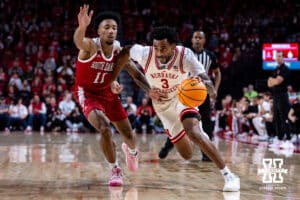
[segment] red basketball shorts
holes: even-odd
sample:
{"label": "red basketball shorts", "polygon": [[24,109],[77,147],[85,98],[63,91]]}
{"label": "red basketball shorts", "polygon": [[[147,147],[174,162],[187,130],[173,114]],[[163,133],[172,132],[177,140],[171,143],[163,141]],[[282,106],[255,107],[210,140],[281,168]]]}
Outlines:
{"label": "red basketball shorts", "polygon": [[93,94],[84,90],[84,88],[77,86],[76,88],[75,86],[73,92],[76,100],[80,105],[81,108],[86,118],[88,118],[89,113],[93,110],[96,109],[103,111],[103,113],[107,116],[109,120],[113,122],[122,120],[127,118],[127,114],[121,103],[121,102],[120,98],[116,96],[116,97],[112,99],[110,98],[105,98],[105,94],[101,94],[101,96]]}

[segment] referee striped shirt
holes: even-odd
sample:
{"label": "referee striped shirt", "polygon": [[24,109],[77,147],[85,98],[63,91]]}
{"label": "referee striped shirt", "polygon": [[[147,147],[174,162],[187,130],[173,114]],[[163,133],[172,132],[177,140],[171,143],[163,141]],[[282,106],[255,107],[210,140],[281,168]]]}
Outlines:
{"label": "referee striped shirt", "polygon": [[200,52],[196,52],[193,50],[195,56],[200,63],[202,63],[207,73],[209,73],[209,70],[212,69],[212,70],[218,68],[217,61],[215,54],[212,52],[207,50],[203,50]]}

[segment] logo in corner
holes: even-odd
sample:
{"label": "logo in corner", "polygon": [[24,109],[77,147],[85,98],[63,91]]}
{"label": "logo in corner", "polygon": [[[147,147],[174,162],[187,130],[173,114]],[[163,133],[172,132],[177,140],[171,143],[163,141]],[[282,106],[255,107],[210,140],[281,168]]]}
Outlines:
{"label": "logo in corner", "polygon": [[282,168],[283,164],[283,159],[277,158],[276,159],[266,158],[267,159],[263,159],[263,167],[262,169],[258,169],[258,173],[259,175],[263,175],[262,180],[263,183],[283,183],[283,178],[282,174],[287,174],[288,172],[288,170],[284,168]]}

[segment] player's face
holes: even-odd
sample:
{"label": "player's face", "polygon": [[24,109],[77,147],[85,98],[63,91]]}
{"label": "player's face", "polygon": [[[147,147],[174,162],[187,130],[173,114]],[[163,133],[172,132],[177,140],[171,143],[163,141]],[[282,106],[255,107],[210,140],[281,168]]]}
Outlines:
{"label": "player's face", "polygon": [[99,36],[101,40],[102,41],[108,44],[108,45],[112,45],[115,39],[116,39],[117,33],[117,24],[115,20],[109,19],[105,19],[99,24],[98,31]]}
{"label": "player's face", "polygon": [[276,60],[279,65],[283,64],[284,60],[283,59],[283,53],[281,52],[277,52],[276,55]]}
{"label": "player's face", "polygon": [[206,40],[205,41],[205,36],[203,32],[195,32],[193,33],[192,42],[192,46],[195,48],[203,48]]}
{"label": "player's face", "polygon": [[154,38],[153,42],[153,46],[155,51],[155,54],[156,58],[161,62],[159,63],[165,64],[170,60],[174,53],[175,47],[176,49],[176,44],[171,44],[166,40],[168,39],[159,40],[155,40]]}

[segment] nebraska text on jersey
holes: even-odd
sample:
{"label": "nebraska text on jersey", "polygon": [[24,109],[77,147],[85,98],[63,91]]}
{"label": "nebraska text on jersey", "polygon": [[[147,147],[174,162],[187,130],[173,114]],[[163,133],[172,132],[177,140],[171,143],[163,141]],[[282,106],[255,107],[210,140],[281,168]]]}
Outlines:
{"label": "nebraska text on jersey", "polygon": [[150,76],[155,79],[156,78],[164,78],[177,79],[178,77],[178,75],[176,74],[169,73],[165,71],[162,72],[155,73],[151,73]]}

